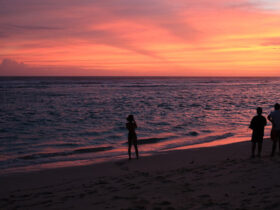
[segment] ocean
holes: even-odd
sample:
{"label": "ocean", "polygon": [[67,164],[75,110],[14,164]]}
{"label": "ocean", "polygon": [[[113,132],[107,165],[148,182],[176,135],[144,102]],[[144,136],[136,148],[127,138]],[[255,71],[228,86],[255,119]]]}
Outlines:
{"label": "ocean", "polygon": [[[125,127],[127,115],[133,114],[138,125],[137,133],[139,141],[139,148],[140,156],[150,155],[169,150],[185,148],[186,146],[197,145],[207,142],[221,142],[229,138],[234,142],[250,140],[251,132],[248,128],[251,119],[255,114],[256,107],[261,106],[266,117],[273,110],[273,106],[280,97],[279,87],[280,78],[243,78],[187,77],[0,77],[0,174],[49,168],[83,165],[105,161],[110,161],[127,158],[127,131]],[[270,124],[266,127],[265,134],[268,138]]]}

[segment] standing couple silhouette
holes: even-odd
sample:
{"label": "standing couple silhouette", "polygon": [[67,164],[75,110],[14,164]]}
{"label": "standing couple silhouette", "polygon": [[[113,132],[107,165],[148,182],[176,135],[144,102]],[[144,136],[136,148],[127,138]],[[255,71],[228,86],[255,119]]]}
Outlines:
{"label": "standing couple silhouette", "polygon": [[[252,140],[251,138],[252,144],[252,157],[255,157],[255,152],[256,144],[258,144],[258,157],[262,156],[261,155],[263,138],[264,136],[264,128],[267,124],[266,118],[262,116],[262,108],[258,106],[257,111],[257,115],[252,119],[249,128],[253,129],[252,136]],[[271,139],[273,143],[272,148],[271,156],[274,156],[275,154],[277,143],[279,144],[279,155],[280,153],[280,106],[277,102],[274,106],[275,110],[270,113],[267,118],[272,124],[271,135]]]}

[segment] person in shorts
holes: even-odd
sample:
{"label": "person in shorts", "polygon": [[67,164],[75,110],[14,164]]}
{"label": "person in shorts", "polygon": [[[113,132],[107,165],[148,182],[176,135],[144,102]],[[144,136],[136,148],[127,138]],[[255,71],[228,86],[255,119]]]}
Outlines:
{"label": "person in shorts", "polygon": [[255,152],[256,144],[258,144],[258,157],[260,157],[261,156],[262,146],[264,134],[264,128],[267,124],[267,120],[262,115],[262,109],[263,108],[259,107],[255,110],[257,110],[257,115],[252,118],[249,128],[253,129],[251,141],[252,143],[252,157],[255,157]]}
{"label": "person in shorts", "polygon": [[280,117],[280,106],[277,102],[274,106],[274,108],[275,110],[270,113],[267,118],[272,124],[271,137],[272,143],[273,141],[271,156],[274,156],[276,149],[277,143],[278,141],[279,147],[279,153],[280,151]]}

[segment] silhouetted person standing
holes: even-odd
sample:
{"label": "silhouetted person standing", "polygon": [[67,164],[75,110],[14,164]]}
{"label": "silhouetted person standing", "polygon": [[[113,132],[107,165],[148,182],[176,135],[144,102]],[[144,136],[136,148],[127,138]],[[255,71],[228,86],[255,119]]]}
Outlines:
{"label": "silhouetted person standing", "polygon": [[[273,142],[272,151],[271,156],[274,156],[276,148],[277,142],[279,142],[280,140],[280,110],[280,106],[277,102],[274,106],[275,110],[268,115],[268,120],[271,121],[272,125],[271,136],[271,138]],[[279,144],[279,153],[280,151],[280,142]]]}
{"label": "silhouetted person standing", "polygon": [[259,107],[257,109],[257,115],[252,118],[249,128],[250,128],[253,130],[252,135],[252,140],[251,138],[252,144],[252,157],[255,157],[255,152],[256,144],[258,144],[258,157],[260,157],[261,156],[262,146],[264,134],[264,128],[267,124],[267,120],[262,115],[262,109],[263,108]]}
{"label": "silhouetted person standing", "polygon": [[136,120],[135,122],[134,117],[133,115],[129,115],[127,118],[126,128],[127,128],[129,132],[128,135],[128,151],[129,159],[131,159],[131,147],[133,143],[135,150],[137,159],[139,158],[138,153],[137,140],[137,136],[135,130],[137,127]]}

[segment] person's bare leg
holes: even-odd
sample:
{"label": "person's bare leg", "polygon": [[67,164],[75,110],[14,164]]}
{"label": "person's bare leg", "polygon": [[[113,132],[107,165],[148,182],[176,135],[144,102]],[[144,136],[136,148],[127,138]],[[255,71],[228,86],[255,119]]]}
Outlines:
{"label": "person's bare leg", "polygon": [[254,142],[252,142],[252,152],[251,157],[254,158],[255,157],[255,153],[256,143]]}
{"label": "person's bare leg", "polygon": [[137,143],[134,143],[135,150],[137,159],[139,159],[138,150],[138,148]]}
{"label": "person's bare leg", "polygon": [[131,158],[131,142],[129,140],[128,145],[128,149],[129,161]]}
{"label": "person's bare leg", "polygon": [[261,157],[262,147],[262,142],[259,142],[258,145],[258,157]]}

